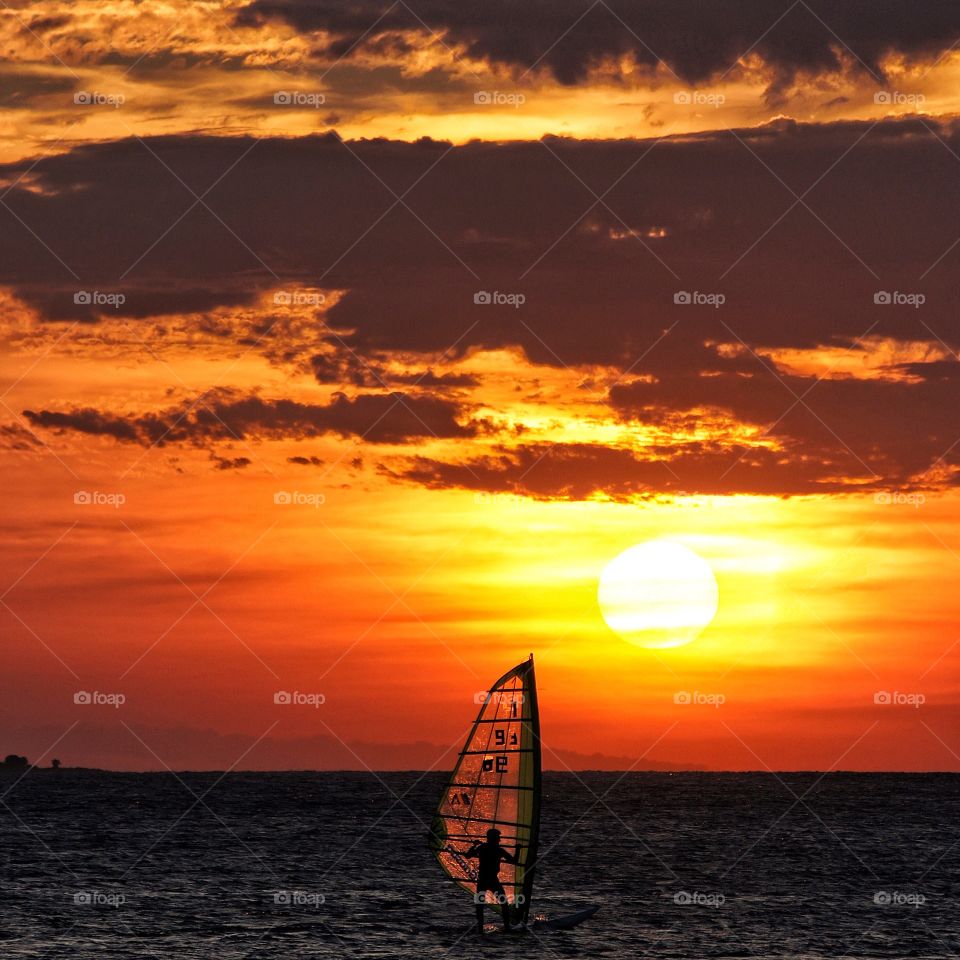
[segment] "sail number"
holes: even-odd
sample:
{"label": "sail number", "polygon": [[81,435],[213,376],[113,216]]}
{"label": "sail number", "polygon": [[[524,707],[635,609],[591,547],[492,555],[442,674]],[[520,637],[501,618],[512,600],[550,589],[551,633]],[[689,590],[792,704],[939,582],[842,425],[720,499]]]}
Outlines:
{"label": "sail number", "polygon": [[485,772],[495,771],[498,775],[507,772],[508,768],[508,758],[505,754],[494,757],[485,757],[482,762],[482,770]]}

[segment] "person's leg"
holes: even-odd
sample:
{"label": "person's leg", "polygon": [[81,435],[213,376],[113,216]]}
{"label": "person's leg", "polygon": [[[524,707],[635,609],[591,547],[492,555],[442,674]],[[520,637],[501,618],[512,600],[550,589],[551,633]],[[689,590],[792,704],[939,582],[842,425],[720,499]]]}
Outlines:
{"label": "person's leg", "polygon": [[478,932],[479,934],[483,934],[483,923],[484,903],[486,895],[486,889],[482,888],[478,886],[475,898],[475,908]]}
{"label": "person's leg", "polygon": [[510,911],[511,907],[502,884],[498,881],[494,891],[497,897],[497,901],[500,906],[502,914],[504,928],[508,933],[511,929]]}

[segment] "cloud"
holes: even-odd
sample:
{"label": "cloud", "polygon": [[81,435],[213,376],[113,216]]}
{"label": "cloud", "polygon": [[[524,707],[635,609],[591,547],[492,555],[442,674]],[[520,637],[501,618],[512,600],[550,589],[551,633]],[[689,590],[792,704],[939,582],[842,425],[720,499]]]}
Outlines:
{"label": "cloud", "polygon": [[94,322],[99,319],[120,316],[141,318],[197,313],[223,306],[250,306],[258,297],[260,292],[254,285],[245,289],[235,287],[200,287],[195,285],[179,288],[176,282],[161,284],[130,284],[121,289],[116,283],[103,285],[75,283],[68,287],[25,286],[14,289],[15,295],[29,303],[49,320]]}
{"label": "cloud", "polygon": [[436,373],[431,369],[407,372],[391,371],[379,357],[363,357],[351,350],[334,349],[327,353],[313,355],[310,359],[310,365],[317,382],[323,384],[340,384],[349,383],[359,387],[385,387],[389,385],[403,385],[437,391],[478,386],[477,376],[465,373]]}
{"label": "cloud", "polygon": [[[535,364],[610,372],[607,414],[628,429],[679,425],[671,464],[681,480],[663,480],[663,489],[725,490],[779,492],[844,488],[844,477],[863,483],[953,482],[960,385],[955,362],[942,357],[960,348],[955,302],[959,135],[956,122],[913,117],[871,123],[801,124],[782,120],[761,128],[646,141],[581,141],[550,138],[534,143],[343,142],[332,134],[292,140],[172,137],[89,145],[39,160],[4,203],[58,254],[53,257],[14,217],[0,236],[0,279],[47,317],[70,316],[76,289],[125,292],[124,303],[82,316],[131,316],[232,303],[257,311],[268,329],[278,309],[262,306],[266,290],[308,287],[338,292],[304,324],[293,351],[267,344],[272,362],[296,364],[321,382],[361,393],[316,406],[279,399],[213,397],[221,421],[179,408],[130,417],[103,410],[41,410],[35,423],[145,443],[342,433],[381,443],[474,436],[480,429],[463,417],[479,384],[457,365],[474,351],[519,348]],[[939,356],[898,368],[910,378],[813,377],[778,368],[777,351],[860,350],[866,336],[897,342],[939,341]],[[618,453],[568,452],[554,462],[576,474],[560,495],[593,491],[589,462],[608,455],[610,496],[659,485],[643,453],[641,469]],[[718,449],[684,448],[698,421],[718,411],[727,424]],[[756,467],[748,480],[725,468],[737,442],[749,448],[741,464]],[[218,336],[249,341],[251,322],[219,323]],[[923,306],[877,302],[878,294],[922,292]],[[9,163],[0,174],[11,183],[28,165]],[[681,302],[685,300],[723,295],[722,306]],[[511,472],[494,464],[487,473],[498,482]],[[157,176],[164,164],[178,176]]]}
{"label": "cloud", "polygon": [[811,466],[825,477],[906,485],[918,481],[925,472],[938,468],[949,473],[960,464],[956,443],[959,363],[947,361],[908,365],[912,372],[933,367],[919,382],[789,375],[777,369],[768,358],[749,357],[742,366],[754,369],[717,370],[707,377],[696,371],[676,371],[653,380],[639,380],[618,384],[610,392],[610,403],[625,419],[646,423],[666,410],[669,416],[706,409],[720,411],[740,423],[760,427],[762,438],[772,441],[784,451],[777,463],[784,463],[805,478]]}
{"label": "cloud", "polygon": [[650,70],[661,63],[688,84],[705,83],[733,69],[748,56],[762,59],[774,94],[790,85],[800,73],[819,75],[838,72],[846,65],[880,76],[886,56],[896,53],[910,59],[933,59],[960,40],[960,11],[954,5],[929,2],[918,8],[860,0],[811,0],[785,8],[778,0],[760,0],[736,7],[696,0],[636,0],[591,6],[586,0],[533,0],[519,5],[511,0],[491,0],[479,6],[447,0],[421,0],[414,11],[402,3],[386,7],[378,0],[255,0],[240,11],[236,20],[242,26],[264,26],[280,20],[303,33],[319,33],[325,40],[325,57],[364,58],[386,46],[402,44],[404,36],[440,34],[446,48],[517,72],[542,69],[564,84],[585,83],[593,69],[628,58]]}
{"label": "cloud", "polygon": [[42,441],[33,433],[17,422],[0,423],[0,449],[22,452],[33,452],[43,447]]}
{"label": "cloud", "polygon": [[[726,324],[751,345],[813,347],[838,335],[856,338],[876,323],[875,334],[916,337],[916,313],[874,309],[874,291],[922,284],[928,298],[922,317],[949,343],[960,344],[951,307],[956,227],[951,205],[959,199],[954,158],[960,143],[954,124],[910,119],[820,126],[781,123],[758,129],[645,142],[545,140],[541,143],[474,144],[351,142],[327,135],[290,140],[171,137],[98,144],[40,160],[30,172],[34,188],[19,183],[7,196],[9,228],[0,233],[0,280],[51,319],[149,315],[254,302],[268,286],[308,282],[347,291],[327,314],[342,340],[368,360],[377,352],[426,351],[519,345],[538,363],[630,365],[678,320],[685,334],[684,363],[702,340],[730,339]],[[677,308],[676,291],[722,291],[724,310]],[[478,291],[525,297],[522,308],[474,303]],[[77,291],[124,294],[119,306],[74,303]],[[647,367],[679,360],[663,343],[650,353]],[[29,166],[13,163],[0,171],[11,182]],[[158,176],[166,165],[178,175]]]}
{"label": "cloud", "polygon": [[23,31],[33,34],[45,34],[70,24],[72,18],[62,15],[54,15],[34,17],[23,25]]}
{"label": "cloud", "polygon": [[[622,501],[680,495],[719,495],[744,494],[780,496],[854,491],[854,487],[837,477],[837,466],[805,456],[791,455],[759,447],[698,443],[678,444],[643,452],[594,444],[543,443],[523,446],[494,455],[456,463],[421,457],[411,459],[400,469],[388,471],[391,475],[435,489],[458,488],[498,494],[514,494],[540,499],[581,500],[599,497]],[[874,489],[867,484],[856,489]]]}
{"label": "cloud", "polygon": [[42,72],[35,70],[15,70],[9,66],[0,69],[0,107],[7,109],[20,109],[29,108],[39,101],[42,101],[54,94],[62,94],[73,90],[77,82],[71,77]]}
{"label": "cloud", "polygon": [[[426,395],[390,394],[361,394],[352,398],[337,393],[329,404],[307,404],[287,399],[267,400],[255,395],[239,396],[235,392],[219,391],[156,413],[118,415],[87,408],[64,411],[24,411],[25,418],[36,427],[74,431],[147,446],[164,446],[177,443],[206,444],[217,441],[251,439],[311,438],[328,433],[360,437],[371,443],[404,443],[435,437],[470,437],[476,428],[457,421],[464,414],[459,405]],[[228,461],[229,467],[246,466],[236,461]]]}
{"label": "cloud", "polygon": [[248,457],[237,457],[233,458],[214,455],[211,459],[215,463],[217,470],[225,470],[242,469],[250,465],[252,462]]}

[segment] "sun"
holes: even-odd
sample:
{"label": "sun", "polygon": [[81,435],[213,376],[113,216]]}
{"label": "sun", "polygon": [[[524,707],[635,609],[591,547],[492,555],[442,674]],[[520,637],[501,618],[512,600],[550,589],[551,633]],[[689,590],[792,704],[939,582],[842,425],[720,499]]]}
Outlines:
{"label": "sun", "polygon": [[717,582],[709,564],[696,553],[683,545],[669,540],[656,539],[631,547],[612,559],[603,569],[598,586],[598,600],[603,619],[612,630],[631,643],[648,648],[669,648],[689,643],[709,624],[717,612],[719,597]]}

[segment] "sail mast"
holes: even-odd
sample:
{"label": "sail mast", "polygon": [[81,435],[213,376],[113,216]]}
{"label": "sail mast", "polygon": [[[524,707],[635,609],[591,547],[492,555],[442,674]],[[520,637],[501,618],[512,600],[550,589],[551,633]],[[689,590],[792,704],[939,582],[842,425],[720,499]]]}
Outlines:
{"label": "sail mast", "polygon": [[532,895],[538,848],[540,823],[540,809],[542,790],[542,767],[539,710],[533,656],[531,652],[528,662],[528,670],[524,686],[529,703],[528,740],[532,749],[530,760],[531,769],[530,774],[532,789],[530,793],[531,806],[529,818],[529,838],[526,854],[526,866],[524,871],[522,892],[523,898],[516,908],[516,915],[518,923],[527,923]]}

